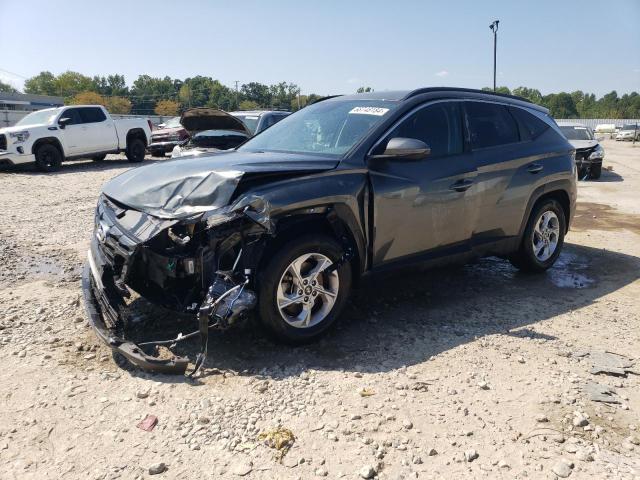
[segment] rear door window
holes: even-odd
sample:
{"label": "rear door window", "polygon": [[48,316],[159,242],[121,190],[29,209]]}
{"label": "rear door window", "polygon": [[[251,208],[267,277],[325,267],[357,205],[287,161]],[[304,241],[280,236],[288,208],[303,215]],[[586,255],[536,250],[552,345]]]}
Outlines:
{"label": "rear door window", "polygon": [[534,140],[550,127],[549,125],[534,115],[520,108],[514,107],[509,107],[509,110],[517,121],[520,131],[520,136],[522,141],[530,140]]}
{"label": "rear door window", "polygon": [[430,147],[431,151],[429,158],[433,157],[460,154],[463,150],[463,141],[461,125],[461,118],[458,104],[453,102],[442,102],[424,107],[411,115],[397,126],[387,138],[388,140],[395,137],[414,138],[424,142]]}
{"label": "rear door window", "polygon": [[476,149],[485,148],[518,142],[520,138],[519,137],[518,127],[514,119],[505,106],[497,104],[481,102],[465,102],[471,148]]}
{"label": "rear door window", "polygon": [[106,117],[102,109],[95,107],[90,107],[84,108],[79,109],[80,113],[83,123],[97,123],[106,120]]}

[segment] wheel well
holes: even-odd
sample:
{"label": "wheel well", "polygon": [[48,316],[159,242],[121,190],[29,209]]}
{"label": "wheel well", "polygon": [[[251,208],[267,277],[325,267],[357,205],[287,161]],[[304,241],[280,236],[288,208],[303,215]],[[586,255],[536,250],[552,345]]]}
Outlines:
{"label": "wheel well", "polygon": [[136,128],[131,130],[127,132],[126,141],[127,146],[129,145],[130,141],[137,138],[141,139],[144,143],[146,147],[147,141],[146,136],[143,130],[139,128]]}
{"label": "wheel well", "polygon": [[286,217],[279,221],[275,236],[270,239],[266,245],[260,259],[258,266],[259,271],[282,245],[294,238],[304,235],[311,234],[324,234],[332,237],[342,244],[345,244],[345,249],[350,248],[353,253],[351,260],[352,273],[355,280],[359,277],[361,262],[355,240],[351,232],[345,223],[339,218],[335,218],[329,219],[327,214],[303,214]]}
{"label": "wheel well", "polygon": [[64,157],[64,151],[58,139],[53,137],[47,137],[45,138],[41,138],[34,142],[32,149],[32,154],[35,154],[40,147],[45,144],[50,144],[57,148],[62,156]]}
{"label": "wheel well", "polygon": [[570,218],[570,201],[569,196],[566,191],[562,190],[554,190],[544,194],[536,201],[536,205],[542,201],[549,199],[554,199],[559,202],[563,210],[565,219],[565,232],[568,231],[569,224]]}

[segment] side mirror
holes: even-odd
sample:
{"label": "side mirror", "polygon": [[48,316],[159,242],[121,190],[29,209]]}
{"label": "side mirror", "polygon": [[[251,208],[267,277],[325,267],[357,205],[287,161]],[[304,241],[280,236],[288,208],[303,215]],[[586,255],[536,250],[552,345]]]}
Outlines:
{"label": "side mirror", "polygon": [[431,149],[427,144],[420,140],[412,138],[395,137],[389,140],[386,148],[383,154],[378,155],[374,155],[370,158],[393,158],[415,160],[423,159],[431,153]]}
{"label": "side mirror", "polygon": [[58,119],[58,124],[61,129],[64,129],[66,126],[71,120],[71,118],[65,117]]}

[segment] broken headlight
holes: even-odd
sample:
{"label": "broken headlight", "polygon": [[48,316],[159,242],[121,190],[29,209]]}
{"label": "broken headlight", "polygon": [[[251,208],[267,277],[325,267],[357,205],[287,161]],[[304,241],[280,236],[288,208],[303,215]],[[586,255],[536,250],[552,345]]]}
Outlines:
{"label": "broken headlight", "polygon": [[604,157],[604,150],[601,145],[597,145],[595,149],[589,156],[589,160],[596,160],[603,159]]}

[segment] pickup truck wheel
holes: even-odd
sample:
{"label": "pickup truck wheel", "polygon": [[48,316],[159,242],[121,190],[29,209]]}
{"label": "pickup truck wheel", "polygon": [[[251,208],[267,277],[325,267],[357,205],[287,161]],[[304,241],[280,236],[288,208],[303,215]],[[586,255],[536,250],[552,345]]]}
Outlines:
{"label": "pickup truck wheel", "polygon": [[332,272],[322,271],[339,260],[342,254],[342,247],[332,238],[325,235],[308,235],[291,241],[281,246],[259,275],[259,316],[262,323],[276,340],[291,344],[302,344],[316,340],[334,323],[346,303],[351,285],[352,271],[349,263],[344,264]]}
{"label": "pickup truck wheel", "polygon": [[554,264],[560,253],[564,241],[566,220],[562,206],[555,199],[547,199],[535,206],[531,214],[519,249],[510,259],[511,263],[519,269],[528,272],[544,272]]}
{"label": "pickup truck wheel", "polygon": [[61,152],[53,145],[47,144],[39,146],[35,154],[37,168],[41,171],[46,172],[52,172],[60,169],[63,158]]}
{"label": "pickup truck wheel", "polygon": [[135,163],[142,162],[144,159],[146,148],[144,141],[139,138],[133,138],[127,143],[126,154],[127,159],[131,162]]}
{"label": "pickup truck wheel", "polygon": [[104,161],[106,157],[106,154],[102,154],[104,155],[100,155],[92,157],[92,160],[98,162]]}

